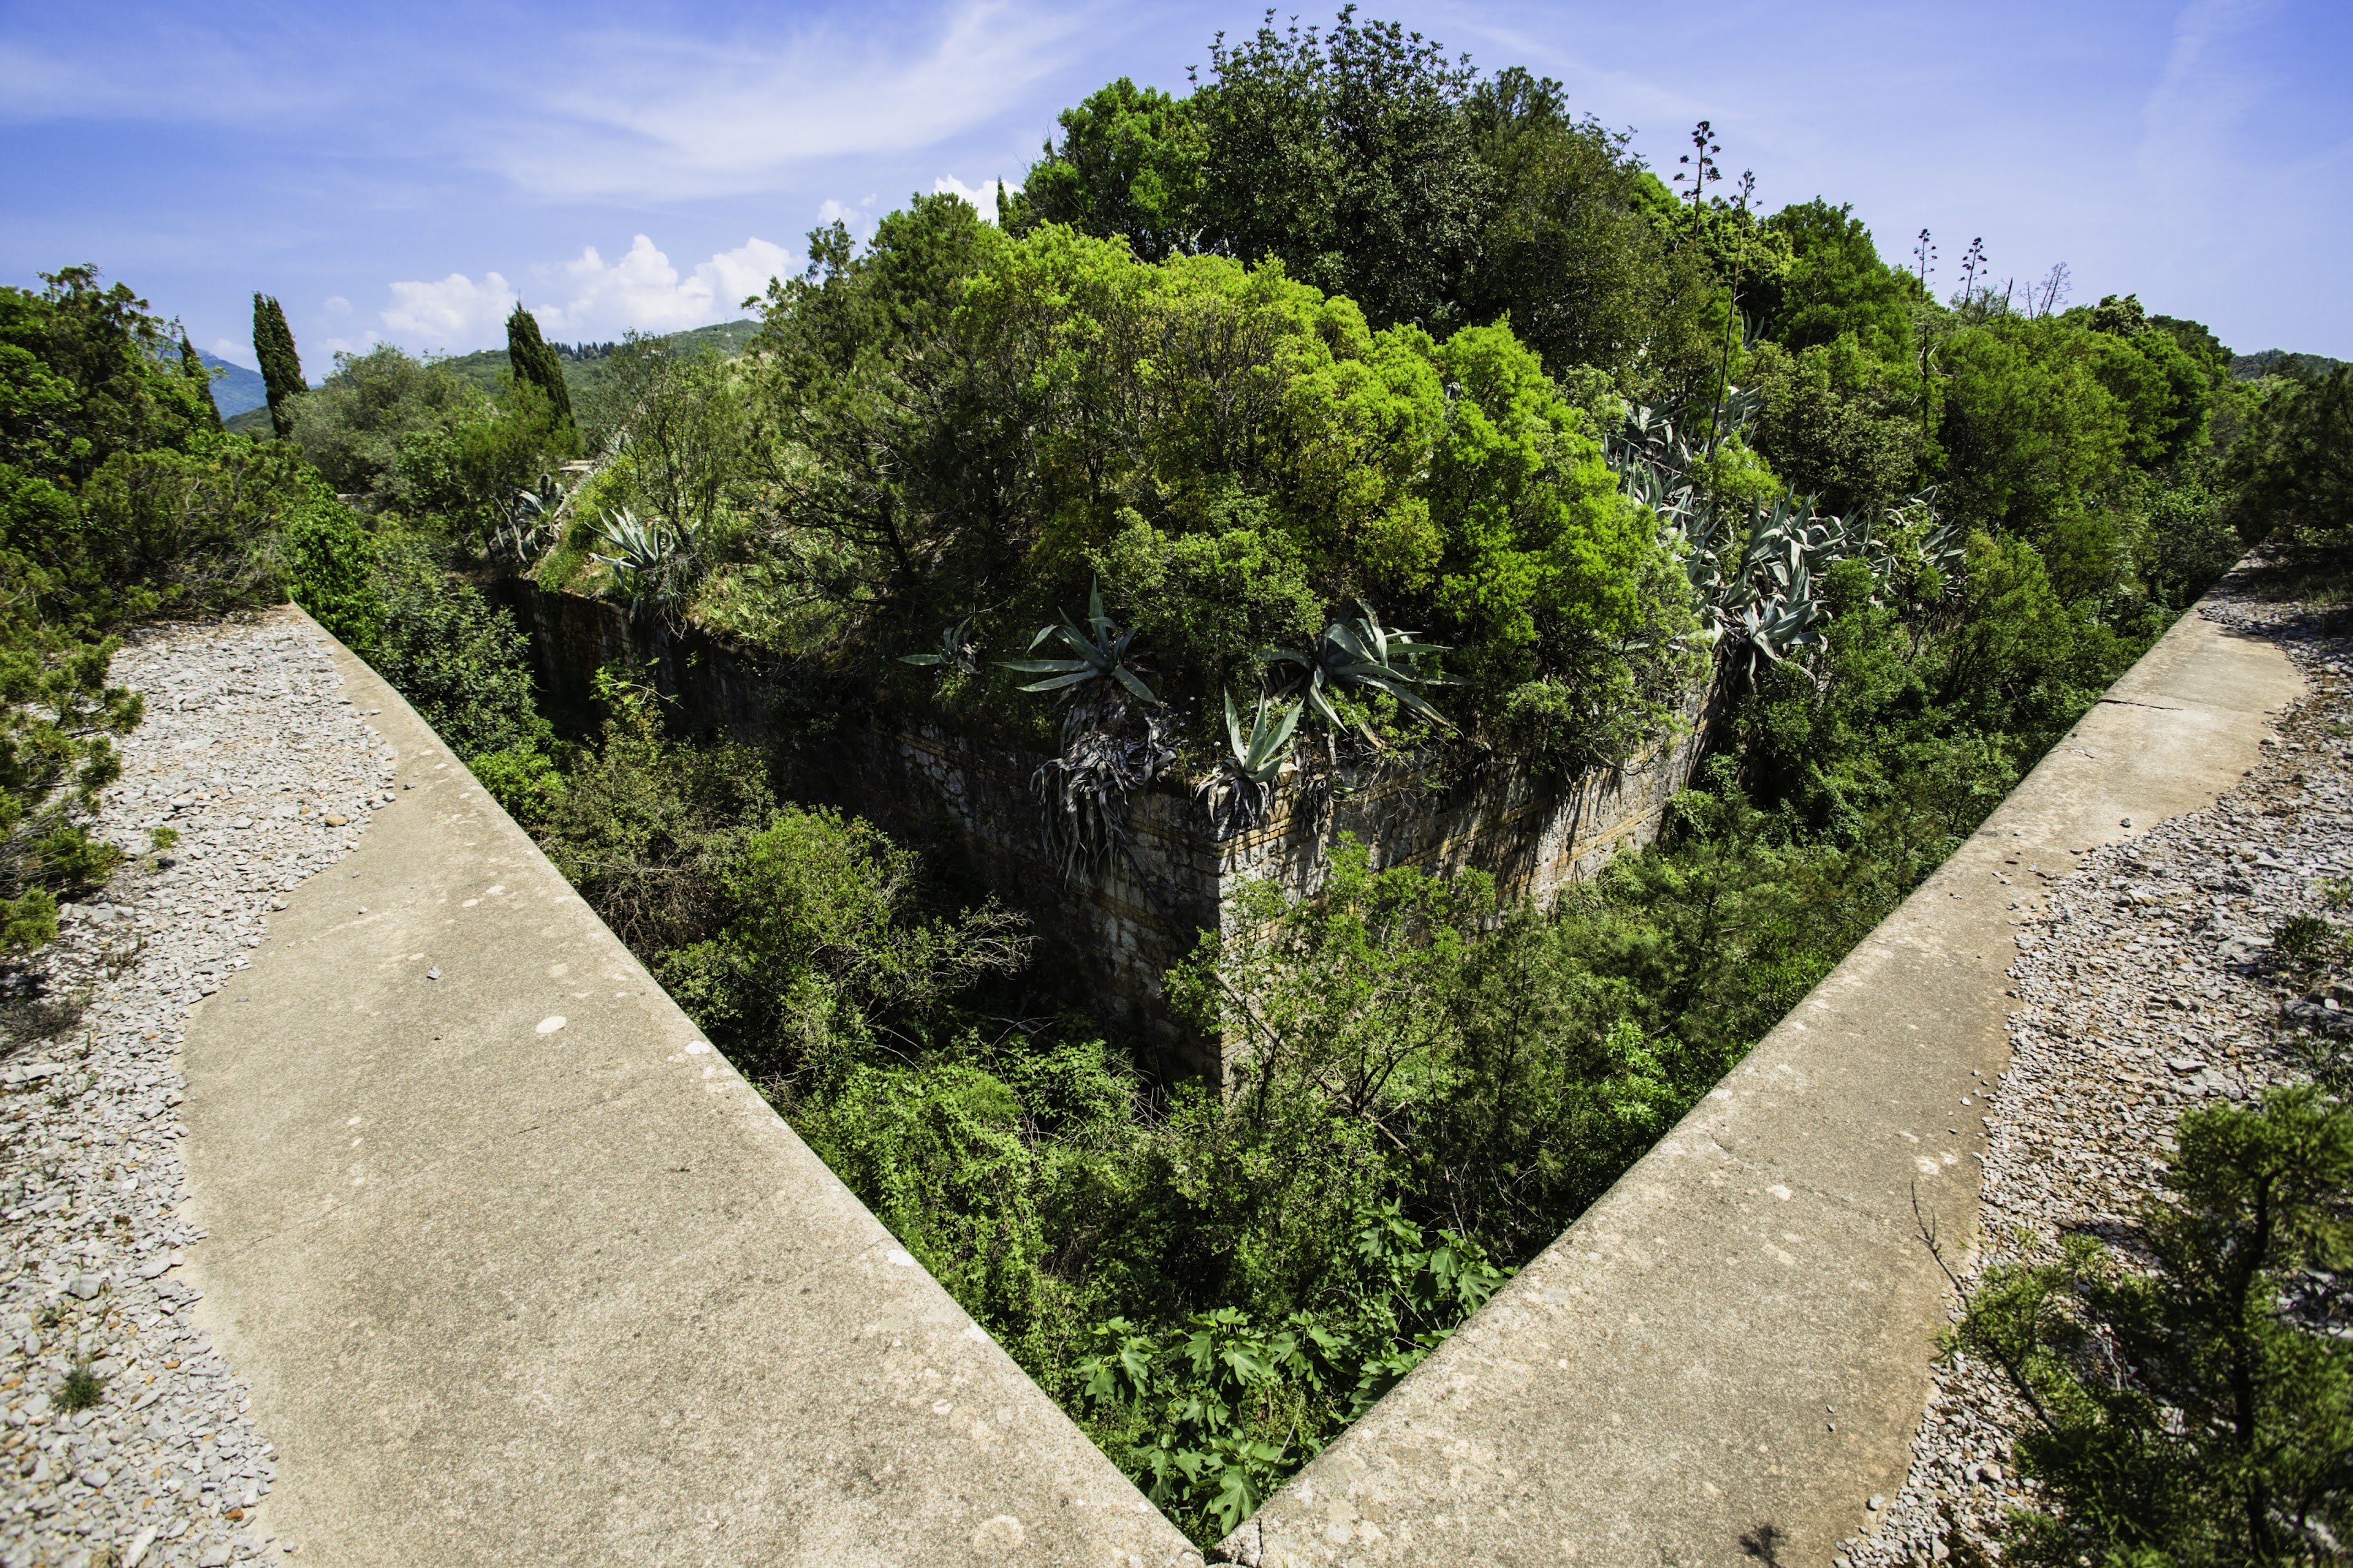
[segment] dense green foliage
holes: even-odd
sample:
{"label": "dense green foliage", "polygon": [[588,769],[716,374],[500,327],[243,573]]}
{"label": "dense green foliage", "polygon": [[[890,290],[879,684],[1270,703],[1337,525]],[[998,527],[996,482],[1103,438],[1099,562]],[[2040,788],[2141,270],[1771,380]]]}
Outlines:
{"label": "dense green foliage", "polygon": [[[304,391],[280,312],[256,298],[280,443],[223,437],[173,334],[82,272],[0,297],[0,568],[30,592],[1,646],[0,824],[11,943],[38,940],[46,889],[105,868],[69,823],[137,704],[102,683],[109,627],[289,593],[388,674],[697,1019],[903,1243],[1190,1532],[1212,1540],[1409,1368],[1627,1168],[1932,868],[2247,541],[2342,547],[2346,378],[2240,380],[2211,331],[2114,295],[2083,310],[1968,279],[1949,300],[1885,259],[1856,215],[1824,199],[1758,213],[1704,123],[1672,189],[1552,83],[1515,68],[1487,76],[1398,27],[1343,17],[1331,31],[1259,29],[1181,98],[1116,81],[1076,107],[996,226],[953,196],[917,196],[861,247],[833,225],[733,358],[699,340],[551,347],[518,310],[506,354],[437,363],[377,347]],[[965,881],[955,844],[904,842],[825,804],[828,727],[893,710],[1041,752],[1046,837],[1075,878],[1113,850],[1131,790],[1192,787],[1213,833],[1388,765],[1439,784],[1511,767],[1569,776],[1656,747],[1712,682],[1711,754],[1661,836],[1542,910],[1329,843],[1309,897],[1263,885],[1167,979],[1170,1005],[1233,1048],[1230,1084],[1168,1083],[1032,969],[1026,920]],[[617,600],[662,665],[602,672],[595,732],[561,734],[535,708],[526,640],[470,579],[501,572]],[[679,732],[662,691],[692,630],[757,658],[807,710],[799,742],[771,753]],[[2181,1467],[2094,1473],[2103,1441],[2143,1416],[2084,1393],[2044,1459],[2085,1498],[2191,1498]],[[2129,1315],[2084,1284],[2103,1333]]]}
{"label": "dense green foliage", "polygon": [[1212,45],[1210,78],[1181,100],[1119,79],[1061,115],[1062,129],[1005,214],[1010,232],[1057,223],[1099,236],[1127,235],[1143,259],[1209,249],[1251,262],[1278,258],[1295,279],[1356,301],[1375,328],[1413,322],[1442,337],[1459,325],[1509,319],[1518,337],[1553,366],[1590,365],[1641,380],[1694,373],[1709,356],[1703,277],[1646,216],[1669,197],[1628,153],[1624,138],[1570,114],[1559,85],[1514,68],[1487,79],[1395,24],[1359,22],[1345,14],[1331,30],[1262,27],[1242,43]]}
{"label": "dense green foliage", "polygon": [[2353,368],[2339,365],[2317,380],[2274,384],[2258,406],[2246,437],[2231,451],[2232,513],[2241,533],[2251,539],[2277,536],[2323,549],[2341,558],[2353,553]]}
{"label": "dense green foliage", "polygon": [[[1151,654],[1141,673],[1199,758],[1215,745],[1224,691],[1270,679],[1269,650],[1304,647],[1360,602],[1455,650],[1458,725],[1492,730],[1531,687],[1551,690],[1570,711],[1615,701],[1655,720],[1696,663],[1687,596],[1653,520],[1618,492],[1601,447],[1618,405],[1578,408],[1505,326],[1463,329],[1442,342],[1412,325],[1372,331],[1354,304],[1293,280],[1282,268],[1187,255],[1148,265],[1125,247],[1049,226],[1010,241],[944,196],[887,217],[865,256],[849,257],[846,237],[820,236],[811,276],[777,288],[744,396],[736,459],[707,491],[697,549],[712,564],[712,619],[797,653],[845,665],[910,700],[938,700],[964,723],[1043,737],[1046,713],[1015,696],[1020,672],[1005,668],[1039,626],[1086,602],[1091,582]],[[930,647],[951,622],[984,654],[966,679],[938,687],[892,672],[892,655]],[[1410,711],[1373,715],[1409,729]],[[631,442],[659,431],[641,419]]]}
{"label": "dense green foliage", "polygon": [[294,340],[279,300],[257,292],[253,300],[253,345],[267,390],[268,405],[274,435],[282,440],[290,430],[290,406],[307,388]]}
{"label": "dense green foliage", "polygon": [[2343,1340],[2332,1278],[2353,1264],[2353,1113],[2309,1086],[2273,1092],[2259,1108],[2227,1106],[2184,1114],[2163,1197],[2144,1208],[2130,1251],[2077,1235],[2055,1260],[1995,1269],[1979,1287],[1954,1338],[1960,1346],[2008,1369],[2035,1414],[2019,1453],[2053,1506],[2015,1518],[2009,1560],[2062,1568],[2088,1560],[2152,1568],[2337,1563],[2353,1500],[2353,1352]]}
{"label": "dense green foliage", "polygon": [[111,742],[140,721],[140,697],[107,682],[118,629],[157,614],[207,614],[278,596],[276,537],[288,520],[331,511],[334,503],[295,462],[221,435],[201,365],[191,375],[184,334],[121,285],[103,287],[92,268],[72,268],[47,277],[40,291],[0,287],[0,576],[9,590],[0,600],[0,951],[19,955],[53,939],[58,893],[101,881],[123,851],[89,835],[85,816],[120,770]]}
{"label": "dense green foliage", "polygon": [[334,373],[293,405],[289,422],[290,441],[332,487],[385,526],[410,528],[459,542],[476,552],[493,553],[520,493],[538,484],[575,447],[572,426],[538,382],[516,377],[493,396],[431,362],[420,362],[391,345],[379,345],[363,355],[338,354]]}
{"label": "dense green foliage", "polygon": [[[477,758],[475,768],[710,1033],[917,1258],[1181,1520],[1212,1533],[1232,1527],[1274,1481],[1392,1383],[1504,1279],[1482,1241],[1402,1212],[1392,1172],[1361,1118],[1340,1111],[1303,1079],[1271,1075],[1259,1096],[1229,1101],[1198,1084],[1155,1088],[1090,1024],[1057,1011],[1031,989],[1024,921],[861,822],[785,798],[765,759],[741,747],[666,740],[649,689],[608,673],[604,728],[590,742]],[[1447,902],[1443,886],[1416,882],[1409,897]]]}

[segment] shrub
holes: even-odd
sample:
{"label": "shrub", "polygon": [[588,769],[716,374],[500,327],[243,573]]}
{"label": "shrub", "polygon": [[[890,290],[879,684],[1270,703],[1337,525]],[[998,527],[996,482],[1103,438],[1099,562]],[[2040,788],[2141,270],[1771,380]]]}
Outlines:
{"label": "shrub", "polygon": [[491,605],[476,588],[448,574],[426,545],[404,540],[381,548],[376,585],[382,605],[382,632],[370,659],[462,759],[541,741],[550,731],[535,709],[527,637],[504,613]]}
{"label": "shrub", "polygon": [[385,601],[376,577],[375,547],[353,513],[339,503],[319,502],[294,514],[285,529],[282,544],[288,595],[348,647],[366,658],[384,632]]}
{"label": "shrub", "polygon": [[2260,406],[2248,432],[2230,457],[2230,473],[2234,482],[2229,513],[2242,536],[2251,542],[2272,539],[2306,543],[2341,553],[2353,548],[2353,367],[2338,365],[2318,380],[2277,385]]}
{"label": "shrub", "polygon": [[2016,1516],[2007,1560],[2062,1567],[2084,1560],[2193,1567],[2336,1562],[2353,1492],[2344,1457],[2353,1447],[2353,1352],[2333,1331],[2331,1275],[2353,1263],[2345,1217],[2353,1192],[2353,1112],[2305,1087],[2273,1091],[2259,1106],[2193,1110],[2184,1115],[2163,1198],[2145,1207],[2132,1254],[2074,1237],[2056,1262],[1993,1269],[1977,1289],[1954,1342],[2008,1369],[2035,1416],[2019,1446],[2022,1466],[2044,1483],[2050,1504]]}

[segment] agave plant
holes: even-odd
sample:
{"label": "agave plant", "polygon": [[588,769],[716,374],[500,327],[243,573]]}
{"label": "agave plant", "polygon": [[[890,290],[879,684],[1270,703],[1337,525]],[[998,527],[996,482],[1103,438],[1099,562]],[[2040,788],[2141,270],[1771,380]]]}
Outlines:
{"label": "agave plant", "polygon": [[1271,806],[1274,784],[1289,764],[1292,737],[1305,707],[1300,702],[1272,703],[1261,693],[1247,738],[1243,732],[1229,692],[1224,700],[1230,753],[1196,792],[1207,805],[1216,837],[1225,838],[1235,831],[1256,826]]}
{"label": "agave plant", "polygon": [[[1341,687],[1355,687],[1388,695],[1409,709],[1451,728],[1451,723],[1413,688],[1453,683],[1450,679],[1419,668],[1422,658],[1446,651],[1445,647],[1419,642],[1417,633],[1383,627],[1372,607],[1358,600],[1359,614],[1327,626],[1313,651],[1268,650],[1261,656],[1271,661],[1294,664],[1305,671],[1304,706],[1335,732],[1349,727],[1330,701],[1331,691]],[[1376,748],[1382,744],[1367,725],[1356,727]]]}
{"label": "agave plant", "polygon": [[694,531],[665,523],[659,518],[640,520],[626,508],[605,514],[596,530],[605,552],[592,552],[593,558],[611,569],[617,588],[633,608],[649,608],[666,615],[676,611],[690,589],[694,563]]}
{"label": "agave plant", "polygon": [[[1811,498],[1781,498],[1769,506],[1729,513],[1711,504],[1694,481],[1694,453],[1668,418],[1636,405],[1605,450],[1626,494],[1653,510],[1662,533],[1681,544],[1689,582],[1713,624],[1713,637],[1732,666],[1752,679],[1762,666],[1819,645],[1827,612],[1814,595],[1814,584],[1837,562],[1856,557],[1867,563],[1876,582],[1885,583],[1894,562],[1887,538],[1912,526],[1925,514],[1928,525],[1921,553],[1952,584],[1963,562],[1962,535],[1956,525],[1936,520],[1933,489],[1889,510],[1885,531],[1865,519],[1847,519],[1820,512]],[[1736,432],[1756,417],[1762,401],[1755,391],[1731,388],[1724,395],[1722,429]],[[1736,540],[1739,559],[1728,559]]]}
{"label": "agave plant", "polygon": [[902,655],[899,661],[915,666],[939,668],[944,675],[951,673],[971,676],[977,673],[977,645],[972,640],[969,631],[972,616],[966,616],[943,631],[938,651]]}
{"label": "agave plant", "polygon": [[1163,710],[1133,709],[1114,716],[1110,723],[1086,725],[1069,736],[1061,754],[1041,765],[1032,776],[1032,788],[1045,805],[1040,835],[1045,847],[1068,879],[1082,869],[1099,872],[1125,840],[1124,804],[1127,795],[1148,784],[1176,759],[1176,749],[1170,739],[1173,722]]}
{"label": "agave plant", "polygon": [[[1098,584],[1091,585],[1088,631],[1082,631],[1065,616],[1060,623],[1041,628],[1029,643],[1031,654],[1051,638],[1059,638],[1072,657],[1054,658],[1028,658],[1002,662],[1002,668],[1045,677],[1019,688],[1028,692],[1062,691],[1067,698],[1099,679],[1115,689],[1123,689],[1148,706],[1158,706],[1159,700],[1126,661],[1135,634],[1133,629],[1123,631],[1105,614]],[[1082,722],[1086,705],[1081,704],[1066,716],[1065,726]]]}
{"label": "agave plant", "polygon": [[492,530],[491,552],[493,558],[519,566],[525,566],[539,554],[546,531],[560,512],[563,494],[555,475],[544,475],[536,487],[519,489],[500,508],[498,520]]}

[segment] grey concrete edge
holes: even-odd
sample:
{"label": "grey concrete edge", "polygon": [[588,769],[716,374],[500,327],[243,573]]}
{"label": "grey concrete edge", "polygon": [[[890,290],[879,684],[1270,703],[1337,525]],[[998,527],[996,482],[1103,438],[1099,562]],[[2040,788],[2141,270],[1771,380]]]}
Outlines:
{"label": "grey concrete edge", "polygon": [[[921,1325],[959,1357],[977,1357],[979,1365],[956,1374],[991,1389],[984,1400],[1018,1404],[1027,1437],[1018,1451],[1047,1462],[1029,1474],[1006,1464],[1004,1452],[976,1441],[943,1444],[939,1421],[903,1397],[894,1400],[906,1430],[897,1448],[929,1456],[928,1463],[859,1499],[861,1511],[808,1522],[801,1533],[826,1541],[820,1557],[794,1550],[782,1561],[876,1563],[998,1560],[1160,1568],[1200,1563],[1200,1555],[923,1268],[894,1247],[887,1232],[753,1088],[714,1056],[715,1070],[741,1086],[730,1102],[757,1102],[744,1113],[765,1123],[758,1144],[785,1153],[773,1177],[804,1184],[805,1207],[857,1220],[814,1244],[838,1255],[841,1282],[863,1294],[859,1310]],[[554,915],[600,932],[611,963],[634,974],[673,1039],[699,1040],[700,1030],[562,877],[525,830],[512,820],[390,684],[298,606],[287,606],[327,643],[355,706],[382,710],[372,721],[384,742],[399,750],[405,774],[414,761],[446,761],[505,851],[543,873],[573,907]],[[257,1418],[268,1422],[272,1413],[262,1395],[277,1354],[269,1321],[232,1322],[224,1303],[253,1295],[231,1251],[252,1238],[225,1241],[220,1192],[199,1190],[192,1180],[190,1207],[216,1237],[192,1249],[189,1272],[212,1298],[202,1313],[241,1373],[255,1373]],[[927,1517],[944,1489],[987,1500],[990,1515],[976,1532],[945,1541],[932,1535],[942,1521]],[[305,1504],[299,1495],[306,1466],[280,1432],[283,1476],[273,1510],[293,1502],[300,1519],[321,1518],[316,1498]],[[484,1452],[459,1456],[466,1472],[446,1478],[460,1494],[509,1456]],[[575,1561],[575,1549],[550,1542],[545,1556],[417,1556],[416,1561]],[[697,1560],[665,1546],[643,1559],[624,1552],[598,1555],[607,1563]],[[380,811],[352,853],[357,858],[386,832],[387,815]],[[844,1382],[842,1398],[877,1419],[874,1398]],[[371,1541],[368,1561],[410,1561],[399,1549]],[[561,1470],[574,1457],[556,1453],[528,1457],[542,1470]],[[889,1530],[861,1541],[855,1520],[889,1521]],[[470,1239],[490,1253],[508,1239],[486,1234]],[[422,1525],[434,1500],[419,1498],[415,1510]],[[1128,1521],[1106,1536],[1103,1523],[1113,1515]],[[364,1403],[375,1391],[352,1388],[348,1400]],[[905,1490],[895,1507],[888,1495],[894,1483]],[[806,1455],[814,1468],[835,1456]],[[874,1373],[860,1372],[860,1384],[877,1382]],[[248,989],[267,984],[257,970]]]}
{"label": "grey concrete edge", "polygon": [[1957,1268],[1975,1241],[1976,1161],[1983,1130],[1950,1106],[2005,1067],[2004,991],[2015,852],[2064,873],[2079,849],[2124,838],[2217,799],[2252,763],[2267,718],[2302,688],[2276,647],[2219,627],[2192,607],[2092,707],[1947,862],[1848,954],[1679,1124],[1455,1334],[1210,1552],[1253,1568],[1389,1563],[1746,1563],[1829,1564],[1836,1541],[1870,1523],[1865,1495],[1897,1490],[1952,1295],[1921,1234],[1931,1227]]}

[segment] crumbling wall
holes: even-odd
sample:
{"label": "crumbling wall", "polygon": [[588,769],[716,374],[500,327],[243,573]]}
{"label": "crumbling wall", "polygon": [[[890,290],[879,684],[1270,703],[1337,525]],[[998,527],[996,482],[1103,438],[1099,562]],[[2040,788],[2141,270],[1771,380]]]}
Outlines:
{"label": "crumbling wall", "polygon": [[[1668,801],[1685,783],[1704,742],[1704,693],[1694,692],[1683,723],[1654,752],[1620,770],[1559,780],[1501,759],[1436,785],[1429,773],[1398,769],[1333,799],[1286,790],[1261,826],[1219,841],[1203,807],[1176,780],[1129,800],[1124,842],[1106,866],[1066,877],[1042,838],[1044,806],[1031,782],[1047,759],[898,715],[850,715],[823,746],[802,749],[830,800],[903,837],[954,839],[980,882],[1030,917],[1040,952],[1039,973],[1083,1011],[1155,1043],[1164,1069],[1177,1074],[1222,1070],[1219,1046],[1168,1012],[1161,980],[1210,931],[1226,930],[1240,886],[1271,875],[1295,894],[1314,889],[1328,867],[1328,847],[1345,833],[1367,846],[1376,868],[1412,865],[1440,874],[1472,867],[1495,876],[1502,893],[1548,901],[1565,883],[1591,875],[1618,849],[1655,837]],[[586,703],[596,666],[620,658],[655,662],[656,679],[688,727],[756,742],[780,741],[790,710],[755,663],[696,632],[669,637],[634,621],[617,605],[510,580],[497,590],[529,634],[543,687],[558,703]]]}

